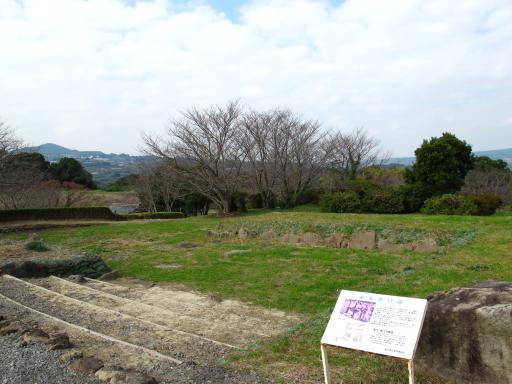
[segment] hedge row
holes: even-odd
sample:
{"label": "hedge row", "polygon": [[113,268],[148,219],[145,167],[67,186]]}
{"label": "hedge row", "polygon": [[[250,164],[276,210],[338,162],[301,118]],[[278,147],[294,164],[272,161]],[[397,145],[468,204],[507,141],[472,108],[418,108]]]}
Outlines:
{"label": "hedge row", "polygon": [[146,212],[142,213],[134,213],[126,215],[125,216],[126,220],[153,219],[176,219],[183,218],[184,214],[181,212]]}
{"label": "hedge row", "polygon": [[123,215],[116,214],[106,207],[79,207],[77,208],[57,208],[35,209],[0,210],[0,222],[36,220],[70,220],[93,219],[98,220],[121,221],[143,219],[175,219],[184,217],[181,212],[170,212],[142,213]]}

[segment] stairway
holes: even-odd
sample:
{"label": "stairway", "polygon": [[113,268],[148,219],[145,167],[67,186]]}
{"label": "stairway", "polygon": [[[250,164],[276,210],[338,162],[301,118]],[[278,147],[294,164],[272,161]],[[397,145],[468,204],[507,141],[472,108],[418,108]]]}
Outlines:
{"label": "stairway", "polygon": [[166,371],[186,361],[193,361],[197,364],[213,364],[228,353],[241,349],[266,337],[278,334],[298,321],[298,317],[281,312],[269,310],[231,300],[217,301],[199,294],[160,287],[147,287],[140,285],[127,286],[89,279],[82,283],[77,283],[56,277],[28,281],[5,275],[0,277],[0,307],[16,308],[35,322],[63,328],[80,343],[90,347],[91,340],[95,338],[93,350],[101,355],[113,357],[115,363],[123,362],[130,366],[150,365],[152,369],[161,368]]}

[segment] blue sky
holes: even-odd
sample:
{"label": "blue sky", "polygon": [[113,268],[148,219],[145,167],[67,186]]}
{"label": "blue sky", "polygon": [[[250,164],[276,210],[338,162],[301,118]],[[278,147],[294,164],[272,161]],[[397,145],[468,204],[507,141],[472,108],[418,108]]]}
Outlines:
{"label": "blue sky", "polygon": [[[157,134],[165,132],[170,119],[178,116],[185,108],[220,104],[239,98],[247,107],[261,110],[277,107],[287,107],[306,117],[321,122],[323,129],[348,131],[361,127],[381,141],[382,149],[396,156],[410,156],[423,139],[449,131],[471,143],[476,150],[512,147],[512,2],[508,0],[447,1],[443,0],[254,0],[249,2],[211,0],[184,2],[177,6],[169,0],[148,0],[128,3],[123,0],[0,0],[0,47],[4,53],[0,65],[0,119],[15,128],[30,145],[51,142],[78,149],[136,153],[141,144],[141,132]],[[244,14],[237,14],[242,5]]]}

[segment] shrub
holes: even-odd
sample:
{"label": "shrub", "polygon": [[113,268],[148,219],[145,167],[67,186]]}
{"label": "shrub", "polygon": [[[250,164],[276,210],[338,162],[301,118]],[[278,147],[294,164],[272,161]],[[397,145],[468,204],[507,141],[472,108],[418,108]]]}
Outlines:
{"label": "shrub", "polygon": [[134,213],[126,215],[125,216],[126,220],[131,220],[148,219],[146,220],[155,219],[176,219],[183,218],[184,214],[181,212],[146,212],[144,213]]}
{"label": "shrub", "polygon": [[478,208],[474,202],[467,196],[455,194],[445,194],[440,196],[431,198],[426,200],[422,209],[421,212],[427,214],[461,215],[472,215],[477,213]]}
{"label": "shrub", "polygon": [[477,208],[474,214],[479,215],[491,215],[495,213],[497,208],[501,206],[503,202],[499,194],[493,193],[480,193],[478,194],[472,194],[466,195],[475,205]]}
{"label": "shrub", "polygon": [[336,192],[322,195],[320,199],[320,206],[322,210],[329,212],[343,213],[345,212],[350,213],[354,213],[361,212],[362,207],[361,200],[359,196],[356,192],[352,191],[348,191],[346,192]]}
{"label": "shrub", "polygon": [[49,251],[50,249],[44,241],[40,240],[36,240],[34,241],[28,242],[25,246],[26,249],[30,251],[34,251],[41,252]]}
{"label": "shrub", "polygon": [[409,213],[416,212],[420,211],[425,201],[428,197],[424,189],[421,185],[417,183],[418,184],[408,184],[404,186],[399,187],[399,192],[403,195],[404,211]]}
{"label": "shrub", "polygon": [[364,212],[381,213],[400,213],[404,211],[404,198],[403,193],[399,189],[391,187],[379,187],[377,188],[371,189],[364,193],[361,199],[363,210]]}

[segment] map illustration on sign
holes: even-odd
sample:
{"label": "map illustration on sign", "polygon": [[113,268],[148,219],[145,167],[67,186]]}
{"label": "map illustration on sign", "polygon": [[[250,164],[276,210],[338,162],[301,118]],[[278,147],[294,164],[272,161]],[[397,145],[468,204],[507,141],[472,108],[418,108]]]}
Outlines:
{"label": "map illustration on sign", "polygon": [[411,298],[342,290],[339,297],[323,336],[322,343],[330,345],[354,349],[407,359],[409,360],[413,358],[425,314],[427,301],[423,299]]}

